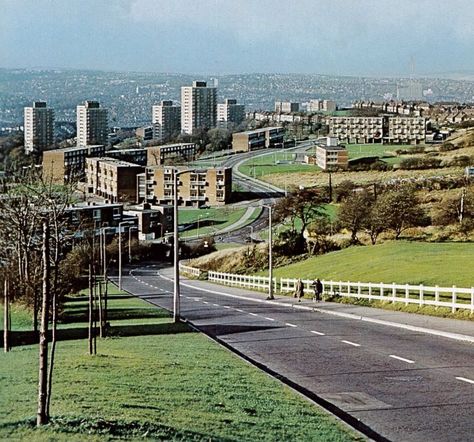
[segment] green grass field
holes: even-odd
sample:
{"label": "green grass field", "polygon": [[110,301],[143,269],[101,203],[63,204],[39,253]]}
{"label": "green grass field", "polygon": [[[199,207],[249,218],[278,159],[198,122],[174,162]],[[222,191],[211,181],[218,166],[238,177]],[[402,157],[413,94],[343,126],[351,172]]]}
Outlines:
{"label": "green grass field", "polygon": [[337,281],[371,282],[423,284],[429,286],[437,285],[441,286],[474,287],[474,274],[470,269],[474,260],[474,243],[429,243],[398,241],[393,241],[374,246],[367,246],[353,247],[315,257],[281,268],[274,269],[275,277],[293,278],[298,277],[312,279],[316,277]]}
{"label": "green grass field", "polygon": [[241,164],[238,170],[245,175],[257,178],[266,175],[280,173],[293,173],[313,171],[317,172],[321,171],[317,166],[299,163],[294,163],[295,154],[288,152],[276,152],[250,159]]}
{"label": "green grass field", "polygon": [[68,441],[144,440],[208,441],[294,440],[337,441],[362,440],[327,413],[311,404],[279,382],[251,366],[200,334],[192,331],[184,324],[173,325],[167,313],[133,297],[115,291],[110,300],[111,338],[98,339],[96,356],[87,355],[87,339],[68,340],[80,330],[86,331],[86,298],[78,297],[68,302],[65,313],[66,323],[61,326],[65,340],[58,342],[51,411],[53,422],[40,430],[34,427],[36,403],[38,349],[36,345],[17,346],[8,354],[1,353],[0,391],[0,440]]}
{"label": "green grass field", "polygon": [[[197,235],[201,236],[206,235],[213,234],[239,221],[246,212],[246,208],[235,209],[228,207],[224,207],[220,208],[202,209],[179,210],[179,224],[182,225],[193,223],[195,228],[180,233],[180,237],[184,238]],[[253,214],[248,220],[246,224],[250,223],[260,214],[261,210],[260,208],[256,208]],[[198,218],[199,220],[199,230],[198,227]]]}

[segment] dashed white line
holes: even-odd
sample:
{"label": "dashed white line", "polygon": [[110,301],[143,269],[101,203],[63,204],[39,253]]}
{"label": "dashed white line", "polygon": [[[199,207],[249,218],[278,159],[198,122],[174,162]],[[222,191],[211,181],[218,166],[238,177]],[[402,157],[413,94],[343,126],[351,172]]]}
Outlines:
{"label": "dashed white line", "polygon": [[389,357],[402,361],[412,364],[416,362],[415,361],[401,357],[394,355],[389,355]]}
{"label": "dashed white line", "polygon": [[237,311],[243,313],[244,313],[244,311],[240,309],[236,308],[235,307],[235,311]]}
{"label": "dashed white line", "polygon": [[290,327],[297,327],[297,325],[289,323],[286,323],[284,324]]}
{"label": "dashed white line", "polygon": [[346,340],[342,340],[340,341],[349,345],[355,346],[356,347],[360,347],[360,344],[350,341]]}
{"label": "dashed white line", "polygon": [[326,334],[321,332],[320,332],[312,330],[313,331],[309,331],[312,333],[318,335],[323,336]]}
{"label": "dashed white line", "polygon": [[219,304],[214,303],[211,305],[218,307],[219,307]]}
{"label": "dashed white line", "polygon": [[209,302],[203,301],[204,304],[209,304]]}
{"label": "dashed white line", "polygon": [[460,377],[456,377],[456,379],[462,381],[472,384],[474,384],[474,380],[468,379],[469,378]]}
{"label": "dashed white line", "polygon": [[223,306],[223,308],[227,309],[231,309],[231,307],[229,306]]}
{"label": "dashed white line", "polygon": [[249,312],[249,315],[255,316],[259,316],[259,315],[255,313]]}
{"label": "dashed white line", "polygon": [[264,317],[264,319],[271,321],[275,321],[275,319],[273,318],[268,317]]}

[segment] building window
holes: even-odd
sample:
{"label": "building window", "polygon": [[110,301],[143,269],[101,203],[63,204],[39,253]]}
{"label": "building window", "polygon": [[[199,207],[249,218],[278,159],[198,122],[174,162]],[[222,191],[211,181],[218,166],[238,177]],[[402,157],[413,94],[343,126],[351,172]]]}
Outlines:
{"label": "building window", "polygon": [[100,220],[101,218],[101,210],[99,209],[94,209],[93,212],[93,219],[96,220]]}

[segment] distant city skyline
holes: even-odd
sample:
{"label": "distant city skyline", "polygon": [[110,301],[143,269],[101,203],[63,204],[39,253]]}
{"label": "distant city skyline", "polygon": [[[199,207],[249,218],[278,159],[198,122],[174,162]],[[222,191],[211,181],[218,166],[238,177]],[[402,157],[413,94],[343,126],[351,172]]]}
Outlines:
{"label": "distant city skyline", "polygon": [[173,72],[189,74],[264,73],[316,73],[332,75],[390,76],[431,75],[450,72],[474,71],[472,52],[474,45],[474,4],[469,0],[418,0],[361,0],[354,2],[335,0],[328,2],[317,0],[298,0],[291,2],[276,0],[184,0],[174,1],[152,0],[8,0],[0,0],[0,67],[11,68],[49,67],[79,69],[150,72]]}

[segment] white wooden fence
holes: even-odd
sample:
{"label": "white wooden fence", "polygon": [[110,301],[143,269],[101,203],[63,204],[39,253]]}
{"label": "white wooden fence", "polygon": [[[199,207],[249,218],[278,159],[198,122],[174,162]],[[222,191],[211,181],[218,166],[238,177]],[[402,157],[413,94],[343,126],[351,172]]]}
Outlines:
{"label": "white wooden fence", "polygon": [[[231,286],[243,287],[252,289],[261,290],[268,290],[269,286],[269,277],[261,276],[251,276],[209,271],[208,274],[208,279],[209,281]],[[273,286],[276,287],[276,278],[273,278]]]}
{"label": "white wooden fence", "polygon": [[[430,286],[403,284],[371,283],[367,283],[343,281],[323,281],[323,293],[331,295],[336,295],[355,298],[360,298],[393,302],[400,302],[406,304],[429,305],[437,307],[444,307],[451,308],[452,312],[458,309],[467,309],[474,313],[474,288],[467,288]],[[297,279],[292,279],[280,278],[280,292],[295,292]],[[313,293],[312,280],[303,280],[305,293]]]}
{"label": "white wooden fence", "polygon": [[197,277],[200,277],[202,273],[202,271],[198,268],[191,267],[183,264],[181,263],[179,263],[179,268],[180,272]]}
{"label": "white wooden fence", "polygon": [[[369,283],[342,281],[330,281],[322,280],[324,294],[335,296],[340,296],[373,300],[380,300],[394,303],[415,304],[420,306],[427,305],[450,308],[454,312],[458,309],[467,309],[474,315],[474,287],[468,288],[429,286],[391,283]],[[240,287],[264,291],[268,290],[269,282],[269,277],[263,276],[251,276],[209,271],[207,277],[209,281],[225,285]],[[297,279],[282,278],[278,281],[273,277],[273,286],[276,292],[287,293],[295,291]],[[203,273],[200,269],[180,264],[180,271],[198,277]],[[304,293],[311,295],[314,293],[313,280],[302,280],[304,287]]]}

